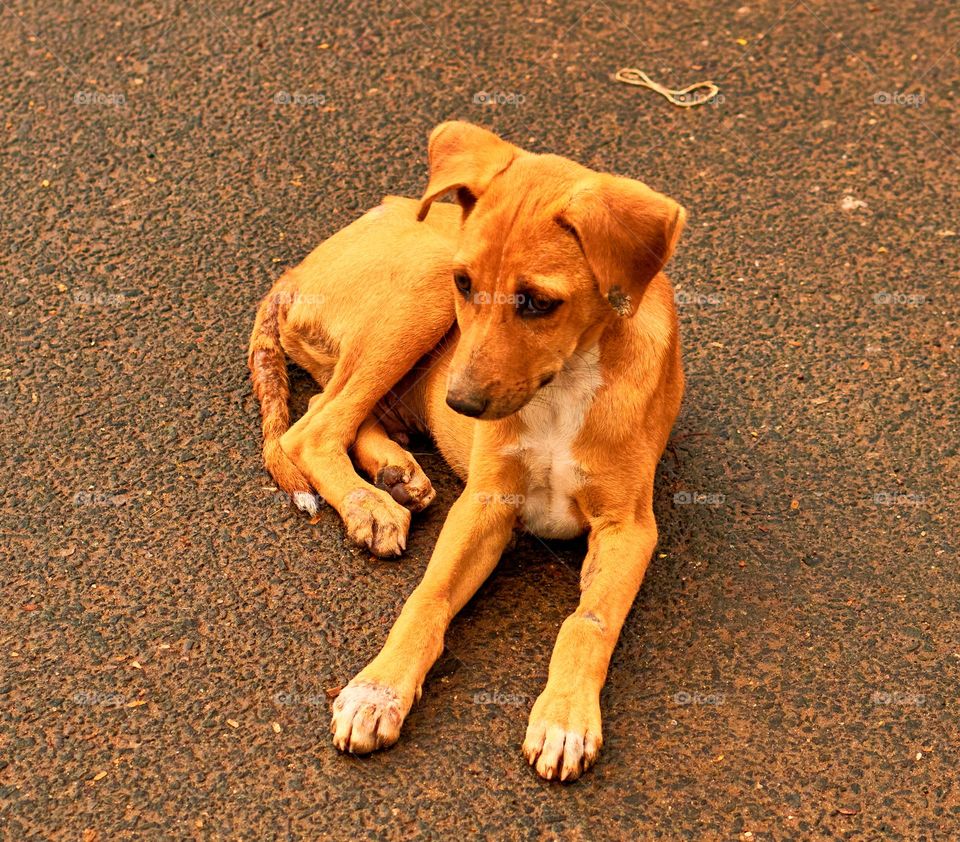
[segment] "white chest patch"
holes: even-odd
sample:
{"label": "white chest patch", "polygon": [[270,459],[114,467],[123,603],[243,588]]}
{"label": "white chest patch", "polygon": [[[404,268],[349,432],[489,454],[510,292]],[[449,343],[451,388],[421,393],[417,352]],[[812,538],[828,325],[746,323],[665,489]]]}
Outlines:
{"label": "white chest patch", "polygon": [[549,385],[543,388],[519,413],[523,428],[516,445],[511,447],[507,453],[519,455],[526,469],[527,486],[520,512],[521,521],[529,531],[543,538],[572,538],[584,531],[585,524],[577,512],[572,498],[584,480],[582,468],[575,460],[572,450],[597,391],[602,384],[599,362],[599,350],[595,348],[577,354]]}

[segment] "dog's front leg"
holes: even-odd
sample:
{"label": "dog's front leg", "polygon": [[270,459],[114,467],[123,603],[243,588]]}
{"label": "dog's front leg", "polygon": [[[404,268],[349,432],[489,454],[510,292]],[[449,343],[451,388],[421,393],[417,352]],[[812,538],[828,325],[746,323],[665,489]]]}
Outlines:
{"label": "dog's front leg", "polygon": [[475,471],[472,464],[469,482],[460,498],[455,502],[442,529],[424,577],[405,604],[380,653],[340,693],[334,704],[331,728],[334,744],[341,750],[364,754],[393,744],[429,670],[443,650],[445,632],[451,620],[493,571],[510,537],[516,517],[514,501],[518,498],[511,472]]}
{"label": "dog's front leg", "polygon": [[550,663],[546,687],[533,706],[523,747],[524,755],[545,779],[575,780],[595,762],[602,744],[600,694],[619,634],[642,580],[657,540],[656,525],[651,510],[646,516],[625,523],[600,520],[591,524],[588,552],[581,577],[581,598],[578,608],[562,624]]}

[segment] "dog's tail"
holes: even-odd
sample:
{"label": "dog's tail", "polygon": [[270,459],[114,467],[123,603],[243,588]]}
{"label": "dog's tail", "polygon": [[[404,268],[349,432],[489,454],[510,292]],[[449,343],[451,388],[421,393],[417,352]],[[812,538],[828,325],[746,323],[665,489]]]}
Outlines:
{"label": "dog's tail", "polygon": [[286,286],[281,278],[260,304],[250,342],[248,364],[251,373],[254,393],[260,403],[262,426],[264,464],[279,488],[290,496],[292,502],[299,508],[311,514],[316,514],[318,499],[312,492],[310,483],[281,449],[280,439],[290,425],[289,399],[290,389],[286,366],[286,356],[280,342],[280,317],[289,301]]}

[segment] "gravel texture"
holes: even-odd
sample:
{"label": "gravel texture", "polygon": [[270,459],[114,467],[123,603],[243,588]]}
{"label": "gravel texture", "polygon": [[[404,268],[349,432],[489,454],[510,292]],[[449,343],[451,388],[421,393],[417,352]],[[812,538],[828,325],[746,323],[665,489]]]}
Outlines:
{"label": "gravel texture", "polygon": [[[63,2],[0,1],[0,419],[5,467],[0,505],[0,836],[4,839],[432,839],[951,840],[960,838],[958,496],[959,9],[947,2],[622,2],[389,3]],[[244,354],[256,304],[277,274],[389,192],[417,196],[425,182],[425,135],[451,116],[485,124],[521,145],[642,179],[684,203],[690,219],[670,272],[680,307],[689,390],[657,483],[661,544],[616,652],[603,698],[605,743],[598,767],[572,786],[543,783],[524,765],[519,746],[561,620],[575,606],[582,544],[522,540],[450,629],[447,648],[394,749],[367,760],[339,756],[329,743],[329,696],[373,655],[424,567],[458,483],[424,441],[416,447],[440,494],[415,524],[405,559],[383,563],[350,546],[330,508],[312,525],[283,504],[260,465],[258,415]],[[622,66],[637,66],[672,88],[711,78],[721,87],[716,102],[688,110],[610,78]],[[303,408],[311,385],[298,374],[296,406]]]}

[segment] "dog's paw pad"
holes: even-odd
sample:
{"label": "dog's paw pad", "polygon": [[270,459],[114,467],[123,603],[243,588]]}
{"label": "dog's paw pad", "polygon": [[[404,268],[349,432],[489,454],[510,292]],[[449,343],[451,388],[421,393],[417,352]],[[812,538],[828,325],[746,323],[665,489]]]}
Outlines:
{"label": "dog's paw pad", "polygon": [[435,497],[435,492],[429,479],[415,462],[407,466],[391,465],[379,470],[376,480],[376,485],[391,495],[394,500],[412,512],[419,512],[431,503]]}
{"label": "dog's paw pad", "polygon": [[387,495],[371,489],[361,488],[350,492],[344,498],[341,514],[350,538],[358,544],[366,547],[378,557],[386,558],[399,556],[406,548],[406,538],[410,520],[410,512]]}
{"label": "dog's paw pad", "polygon": [[339,750],[356,754],[367,754],[389,746],[397,741],[404,717],[399,696],[389,687],[371,682],[361,681],[350,684],[341,691],[334,703],[330,730],[333,735],[333,743]]}

